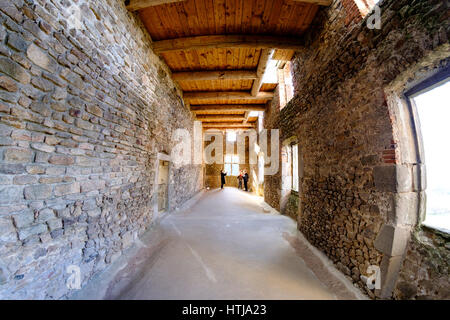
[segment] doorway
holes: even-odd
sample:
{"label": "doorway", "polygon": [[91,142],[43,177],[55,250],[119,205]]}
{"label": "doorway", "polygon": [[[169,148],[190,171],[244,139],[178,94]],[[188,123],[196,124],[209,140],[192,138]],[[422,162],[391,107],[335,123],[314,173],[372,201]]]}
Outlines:
{"label": "doorway", "polygon": [[158,181],[158,212],[162,212],[167,210],[168,200],[168,189],[169,167],[169,161],[159,160]]}

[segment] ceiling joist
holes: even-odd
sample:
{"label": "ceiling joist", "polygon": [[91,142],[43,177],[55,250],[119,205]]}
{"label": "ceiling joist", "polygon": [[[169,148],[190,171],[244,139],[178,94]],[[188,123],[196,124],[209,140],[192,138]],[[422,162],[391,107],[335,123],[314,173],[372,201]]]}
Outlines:
{"label": "ceiling joist", "polygon": [[233,123],[235,122],[222,122],[220,123],[203,123],[203,128],[254,128],[255,126],[255,124],[250,123],[244,124],[241,122]]}
{"label": "ceiling joist", "polygon": [[332,0],[292,0],[295,2],[300,2],[314,4],[322,6],[330,6],[332,4]]}
{"label": "ceiling joist", "polygon": [[265,71],[269,62],[274,51],[273,49],[263,49],[261,53],[260,58],[257,69],[257,77],[254,82],[251,91],[251,95],[256,97],[260,90]]}
{"label": "ceiling joist", "polygon": [[167,4],[171,3],[187,1],[185,0],[126,0],[125,3],[127,10],[132,11],[136,11],[150,7],[155,6]]}
{"label": "ceiling joist", "polygon": [[224,111],[236,112],[255,111],[265,111],[266,107],[264,104],[250,104],[246,105],[191,105],[190,107],[192,112],[205,111],[217,112]]}
{"label": "ceiling joist", "polygon": [[267,49],[286,49],[299,50],[304,48],[304,42],[302,38],[296,37],[285,37],[258,35],[211,35],[207,36],[199,36],[162,40],[153,42],[153,48],[154,52],[159,53],[184,50],[205,49],[232,48],[244,48]]}
{"label": "ceiling joist", "polygon": [[204,122],[202,123],[211,122],[233,122],[244,121],[245,117],[244,116],[236,115],[197,115],[197,120]]}
{"label": "ceiling joist", "polygon": [[193,81],[216,80],[252,80],[257,78],[257,72],[253,71],[239,70],[229,70],[231,71],[225,70],[227,71],[213,71],[191,72],[176,72],[172,74],[172,79],[176,81]]}
{"label": "ceiling joist", "polygon": [[187,103],[193,100],[202,100],[203,102],[219,100],[249,100],[247,101],[256,100],[271,100],[275,94],[272,92],[259,92],[256,96],[252,96],[250,92],[242,91],[232,91],[230,92],[188,92],[184,93],[184,99]]}

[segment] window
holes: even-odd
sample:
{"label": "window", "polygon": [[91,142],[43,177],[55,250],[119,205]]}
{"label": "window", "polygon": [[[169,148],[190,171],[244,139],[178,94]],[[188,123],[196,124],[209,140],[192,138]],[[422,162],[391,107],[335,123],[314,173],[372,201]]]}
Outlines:
{"label": "window", "polygon": [[239,174],[239,156],[237,155],[226,155],[225,158],[225,163],[224,168],[228,175],[234,176],[238,176]]}
{"label": "window", "polygon": [[237,137],[237,136],[235,131],[227,131],[227,141],[231,142],[235,142]]}
{"label": "window", "polygon": [[447,73],[436,82],[428,87],[423,88],[420,92],[410,95],[411,102],[416,107],[422,140],[426,169],[427,188],[426,213],[424,224],[450,232],[450,172],[449,168],[450,158],[450,150],[447,139],[450,137],[450,128],[449,124],[450,118],[450,79]]}
{"label": "window", "polygon": [[298,192],[299,190],[299,182],[298,163],[298,145],[296,144],[294,145],[292,145],[292,190]]}
{"label": "window", "polygon": [[291,71],[291,62],[287,62],[283,68],[278,70],[279,89],[280,109],[284,108],[288,102],[292,99],[294,94],[293,81]]}
{"label": "window", "polygon": [[263,76],[262,83],[275,83],[275,85],[278,81],[277,74],[278,68],[277,63],[278,65],[278,61],[276,60],[272,60],[271,58],[268,63],[264,74]]}

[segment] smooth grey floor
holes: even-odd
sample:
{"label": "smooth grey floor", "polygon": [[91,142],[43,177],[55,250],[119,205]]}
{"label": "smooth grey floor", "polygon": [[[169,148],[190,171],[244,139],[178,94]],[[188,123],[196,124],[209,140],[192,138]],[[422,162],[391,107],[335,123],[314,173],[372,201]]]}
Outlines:
{"label": "smooth grey floor", "polygon": [[115,262],[116,266],[107,269],[101,277],[95,279],[73,297],[75,299],[338,299],[350,299],[361,298],[354,289],[321,261],[306,244],[299,240],[295,222],[291,219],[281,215],[269,213],[261,205],[261,199],[233,188],[207,191],[191,208],[168,215],[140,241],[137,249]]}

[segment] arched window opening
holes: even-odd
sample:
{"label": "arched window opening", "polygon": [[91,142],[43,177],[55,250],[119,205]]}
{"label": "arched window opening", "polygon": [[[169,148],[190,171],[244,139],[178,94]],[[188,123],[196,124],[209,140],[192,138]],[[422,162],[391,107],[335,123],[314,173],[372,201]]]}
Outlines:
{"label": "arched window opening", "polygon": [[450,128],[449,124],[450,118],[450,76],[448,73],[431,79],[425,82],[407,94],[409,101],[415,112],[417,128],[419,139],[419,147],[425,160],[427,185],[426,190],[427,199],[426,204],[426,215],[423,224],[448,232],[450,232],[450,171],[448,166],[450,162],[450,149],[446,140],[450,137]]}

